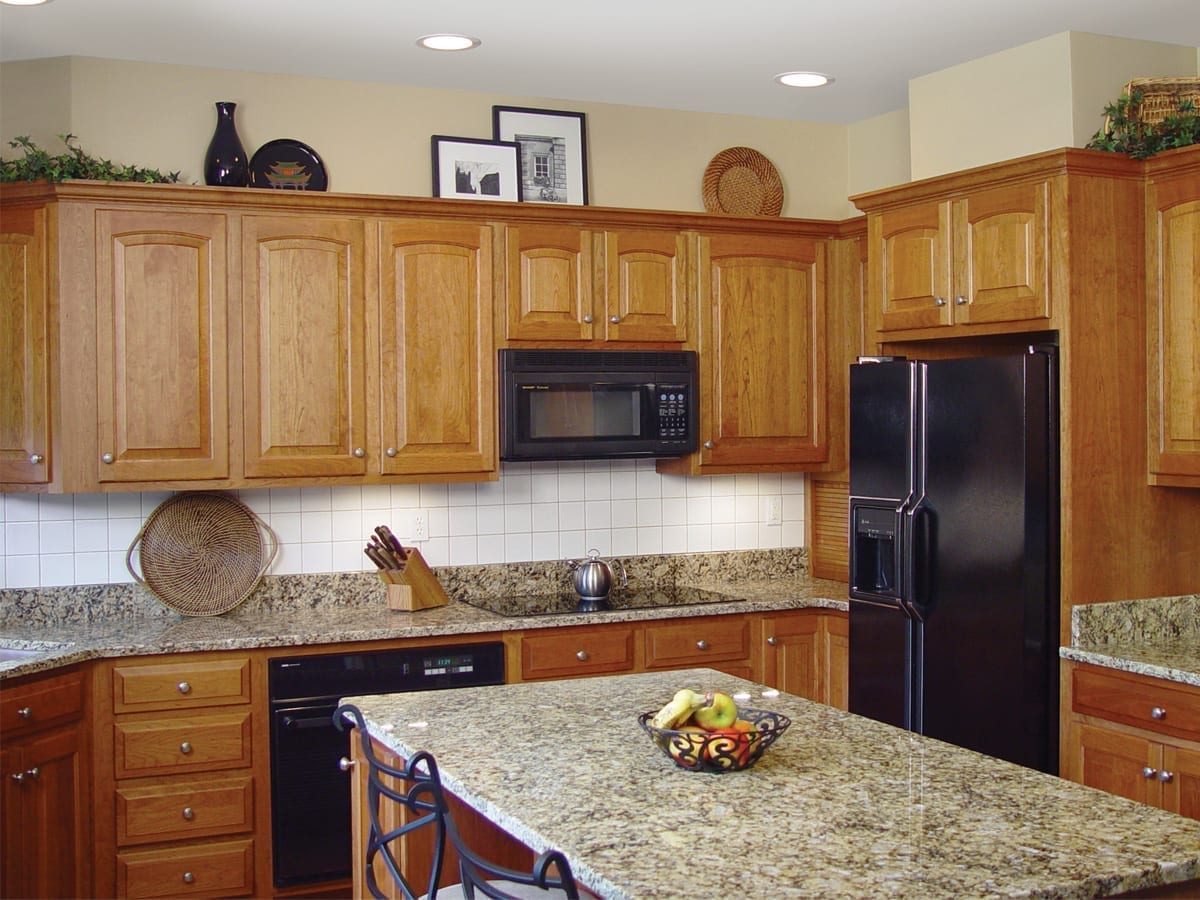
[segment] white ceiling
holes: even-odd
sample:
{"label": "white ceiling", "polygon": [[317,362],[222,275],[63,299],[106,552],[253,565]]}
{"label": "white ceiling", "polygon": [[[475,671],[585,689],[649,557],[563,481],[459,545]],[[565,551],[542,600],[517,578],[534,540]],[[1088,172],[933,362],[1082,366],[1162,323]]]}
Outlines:
{"label": "white ceiling", "polygon": [[[464,90],[563,101],[586,101],[776,118],[847,123],[907,106],[908,79],[1064,31],[1077,31],[1200,47],[1200,0],[809,0],[434,0],[53,0],[43,7],[0,7],[0,61],[75,55]],[[480,37],[483,46],[468,53],[435,53],[414,47],[417,36],[446,30]],[[783,88],[772,81],[776,73],[809,68],[833,74],[836,83],[819,91]]]}

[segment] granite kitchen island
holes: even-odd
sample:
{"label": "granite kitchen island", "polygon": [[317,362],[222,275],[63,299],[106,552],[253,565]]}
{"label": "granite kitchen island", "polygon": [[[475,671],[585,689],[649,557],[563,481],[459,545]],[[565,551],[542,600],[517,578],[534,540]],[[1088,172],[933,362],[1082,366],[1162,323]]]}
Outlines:
{"label": "granite kitchen island", "polygon": [[[1013,896],[1092,897],[1173,884],[1200,893],[1200,865],[1200,823],[785,694],[763,698],[763,687],[707,668],[444,691],[347,698],[363,710],[371,737],[397,756],[428,749],[438,759],[446,787],[466,804],[536,851],[555,846],[567,855],[581,884],[605,898],[727,897],[954,897]],[[718,775],[680,770],[652,744],[637,722],[637,714],[660,707],[679,687],[750,694],[741,704],[783,712],[793,725],[750,771]]]}

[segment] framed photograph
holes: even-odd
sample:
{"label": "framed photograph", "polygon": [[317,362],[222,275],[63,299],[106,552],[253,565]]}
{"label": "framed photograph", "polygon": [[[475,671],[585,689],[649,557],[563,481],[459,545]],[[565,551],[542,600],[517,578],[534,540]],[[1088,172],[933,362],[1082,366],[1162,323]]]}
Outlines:
{"label": "framed photograph", "polygon": [[520,147],[520,172],[524,201],[536,202],[588,205],[585,117],[584,113],[517,107],[493,106],[493,128],[496,141],[515,141]]}
{"label": "framed photograph", "polygon": [[431,141],[434,197],[499,201],[520,201],[522,197],[521,181],[518,172],[518,144],[511,142],[433,135]]}

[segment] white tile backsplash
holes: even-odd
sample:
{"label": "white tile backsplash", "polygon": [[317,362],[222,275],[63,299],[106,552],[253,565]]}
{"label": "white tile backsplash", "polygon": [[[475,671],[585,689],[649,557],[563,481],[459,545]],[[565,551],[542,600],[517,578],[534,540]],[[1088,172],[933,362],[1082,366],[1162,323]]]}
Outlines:
{"label": "white tile backsplash", "polygon": [[[498,482],[347,487],[275,488],[237,492],[242,501],[272,526],[280,545],[271,573],[288,574],[369,570],[373,566],[361,551],[375,525],[386,524],[406,543],[415,543],[432,565],[467,565],[583,557],[593,547],[606,556],[758,549],[803,545],[806,477],[798,474],[755,474],[703,477],[659,476],[652,461],[506,463]],[[147,492],[127,494],[64,495],[0,494],[0,584],[8,588],[130,582],[125,553],[147,517],[170,493]],[[766,525],[764,515],[767,497],[781,498],[782,525]],[[414,542],[412,532],[416,515],[424,515],[430,539]]]}

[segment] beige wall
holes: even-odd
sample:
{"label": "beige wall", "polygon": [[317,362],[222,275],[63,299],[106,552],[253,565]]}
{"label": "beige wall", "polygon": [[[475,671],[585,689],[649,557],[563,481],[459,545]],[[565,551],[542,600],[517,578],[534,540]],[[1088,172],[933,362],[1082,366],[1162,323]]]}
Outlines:
{"label": "beige wall", "polygon": [[431,195],[430,135],[490,138],[492,104],[571,109],[588,114],[589,198],[591,205],[702,211],[701,178],[710,159],[725,147],[745,145],[763,152],[779,170],[785,189],[784,216],[841,219],[856,214],[847,197],[847,139],[845,126],[462,92],[73,57],[48,61],[5,63],[1,67],[0,141],[28,133],[46,148],[59,147],[55,134],[70,130],[89,152],[119,162],[182,172],[183,181],[202,183],[203,156],[215,122],[214,101],[236,100],[238,131],[248,153],[269,140],[286,136],[308,143],[324,158],[334,191],[421,196]]}
{"label": "beige wall", "polygon": [[909,81],[912,179],[921,179],[1064,146],[1083,146],[1103,122],[1102,106],[1116,98],[1129,78],[1140,76],[1196,75],[1198,49],[1184,46],[1109,38],[1079,32],[1065,32]]}
{"label": "beige wall", "polygon": [[909,116],[907,108],[853,123],[848,130],[848,194],[853,195],[904,183],[910,180],[911,165]]}

